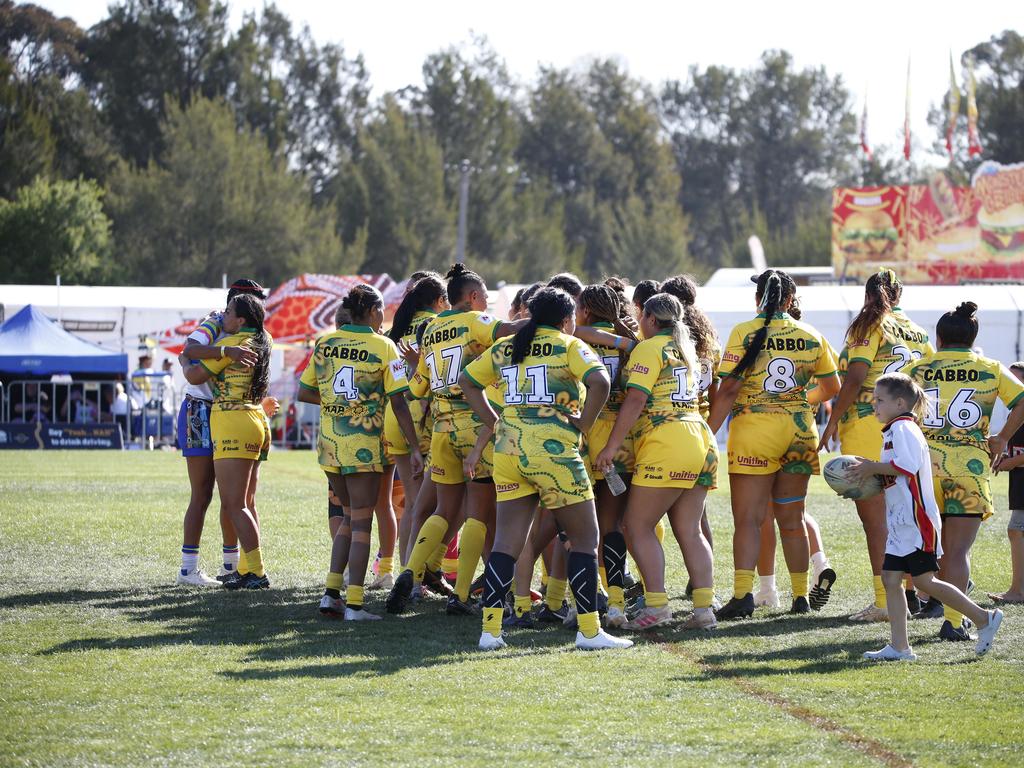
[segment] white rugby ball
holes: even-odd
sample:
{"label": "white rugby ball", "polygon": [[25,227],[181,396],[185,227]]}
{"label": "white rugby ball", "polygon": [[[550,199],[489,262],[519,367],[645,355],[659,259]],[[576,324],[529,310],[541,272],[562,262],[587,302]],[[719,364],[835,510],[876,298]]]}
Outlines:
{"label": "white rugby ball", "polygon": [[850,466],[860,460],[857,456],[842,455],[828,461],[823,468],[823,477],[830,487],[841,497],[857,500],[870,498],[882,492],[882,484],[879,476],[872,476],[864,480],[854,477],[849,470]]}

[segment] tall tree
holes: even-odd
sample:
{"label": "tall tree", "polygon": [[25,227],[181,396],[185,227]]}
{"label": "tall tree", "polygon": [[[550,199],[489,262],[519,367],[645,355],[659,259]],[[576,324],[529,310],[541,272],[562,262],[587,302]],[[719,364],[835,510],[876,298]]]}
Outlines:
{"label": "tall tree", "polygon": [[109,205],[124,270],[113,277],[116,282],[156,279],[165,284],[190,285],[219,284],[222,273],[249,273],[270,284],[306,271],[345,272],[356,266],[345,258],[328,212],[314,208],[302,178],[288,172],[283,159],[272,155],[262,134],[237,131],[231,107],[219,102],[197,98],[185,111],[170,103],[161,139],[165,147],[163,163],[152,161],[141,170],[123,162],[112,178]]}

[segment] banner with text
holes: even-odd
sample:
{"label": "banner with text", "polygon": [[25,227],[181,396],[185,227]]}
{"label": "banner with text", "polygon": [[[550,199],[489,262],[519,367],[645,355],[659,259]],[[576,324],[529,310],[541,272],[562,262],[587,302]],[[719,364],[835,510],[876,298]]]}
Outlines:
{"label": "banner with text", "polygon": [[37,422],[33,423],[0,423],[0,449],[123,449],[124,445],[121,429],[118,424],[68,424]]}

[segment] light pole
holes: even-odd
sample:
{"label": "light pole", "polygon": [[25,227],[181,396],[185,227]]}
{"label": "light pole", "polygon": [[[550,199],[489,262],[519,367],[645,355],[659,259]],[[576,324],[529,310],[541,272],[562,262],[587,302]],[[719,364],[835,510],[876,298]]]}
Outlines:
{"label": "light pole", "polygon": [[456,262],[465,262],[465,257],[469,180],[471,166],[468,159],[463,159],[460,164],[459,204],[458,211],[457,234]]}

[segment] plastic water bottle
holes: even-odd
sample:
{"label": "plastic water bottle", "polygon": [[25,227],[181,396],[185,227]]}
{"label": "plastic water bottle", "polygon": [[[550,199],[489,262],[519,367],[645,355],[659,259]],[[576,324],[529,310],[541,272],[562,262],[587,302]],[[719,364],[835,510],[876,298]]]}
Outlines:
{"label": "plastic water bottle", "polygon": [[626,491],[626,485],[613,466],[612,468],[604,473],[605,480],[610,491],[614,496],[618,496],[622,494]]}

